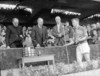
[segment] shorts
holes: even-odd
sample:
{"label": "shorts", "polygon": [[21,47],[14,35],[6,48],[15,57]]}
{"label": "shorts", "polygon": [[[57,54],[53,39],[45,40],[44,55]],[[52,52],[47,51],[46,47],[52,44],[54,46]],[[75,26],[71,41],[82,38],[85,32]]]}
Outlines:
{"label": "shorts", "polygon": [[76,50],[76,52],[81,54],[90,53],[90,48],[88,43],[86,42],[88,41],[81,43],[77,45]]}

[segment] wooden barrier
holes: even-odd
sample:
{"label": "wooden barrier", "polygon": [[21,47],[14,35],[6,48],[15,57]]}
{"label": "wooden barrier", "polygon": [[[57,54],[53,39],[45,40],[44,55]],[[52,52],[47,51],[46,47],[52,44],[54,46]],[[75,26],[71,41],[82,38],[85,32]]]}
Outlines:
{"label": "wooden barrier", "polygon": [[[23,48],[16,49],[10,48],[12,49],[0,49],[0,56],[1,70],[9,69],[14,68],[18,68],[18,58],[19,60],[22,56],[23,58]],[[36,48],[37,53],[39,51],[41,51],[41,55],[47,55],[54,54],[55,56],[55,62],[57,63],[62,62],[67,63],[67,58],[66,48],[64,47],[48,47],[44,48],[40,47],[42,48]],[[76,49],[75,51],[76,47],[77,46],[72,45],[74,46],[70,46],[67,48],[68,50],[67,49],[69,56],[69,60],[71,64],[75,59],[76,61]],[[90,45],[91,49],[91,58],[94,59],[92,58],[97,58],[100,54],[100,45],[98,44],[94,45]]]}

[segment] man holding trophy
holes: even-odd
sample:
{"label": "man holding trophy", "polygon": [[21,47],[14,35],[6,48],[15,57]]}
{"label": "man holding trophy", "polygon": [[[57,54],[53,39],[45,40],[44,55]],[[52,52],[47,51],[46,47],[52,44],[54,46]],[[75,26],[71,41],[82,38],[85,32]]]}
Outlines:
{"label": "man holding trophy", "polygon": [[74,18],[73,20],[72,18],[72,24],[74,28],[74,31],[73,38],[69,40],[71,41],[67,44],[64,45],[66,46],[71,45],[75,43],[76,45],[77,43],[76,52],[76,58],[78,63],[81,68],[83,68],[83,64],[82,61],[83,55],[88,63],[90,62],[90,48],[87,41],[88,35],[87,36],[87,31],[84,27],[80,26],[79,21],[79,19],[78,18]]}

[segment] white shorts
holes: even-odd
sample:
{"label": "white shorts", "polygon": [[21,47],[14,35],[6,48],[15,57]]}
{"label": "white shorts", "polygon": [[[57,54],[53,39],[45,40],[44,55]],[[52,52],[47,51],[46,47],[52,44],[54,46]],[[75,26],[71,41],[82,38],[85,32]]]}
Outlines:
{"label": "white shorts", "polygon": [[90,48],[88,43],[87,42],[87,41],[83,43],[77,45],[76,50],[76,52],[81,54],[90,53]]}

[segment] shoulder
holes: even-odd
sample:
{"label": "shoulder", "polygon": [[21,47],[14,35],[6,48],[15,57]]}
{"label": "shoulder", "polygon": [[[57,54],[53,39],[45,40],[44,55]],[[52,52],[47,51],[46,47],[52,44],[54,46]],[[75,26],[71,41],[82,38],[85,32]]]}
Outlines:
{"label": "shoulder", "polygon": [[13,29],[13,26],[12,25],[8,25],[7,28],[8,29]]}
{"label": "shoulder", "polygon": [[22,28],[22,26],[17,26],[20,28]]}
{"label": "shoulder", "polygon": [[43,25],[43,28],[45,28],[47,27]]}
{"label": "shoulder", "polygon": [[80,30],[85,31],[87,29],[85,27],[81,26],[79,26]]}
{"label": "shoulder", "polygon": [[57,28],[57,26],[56,24],[53,28],[53,29],[56,28]]}
{"label": "shoulder", "polygon": [[37,25],[34,25],[32,29],[35,30],[37,27]]}

